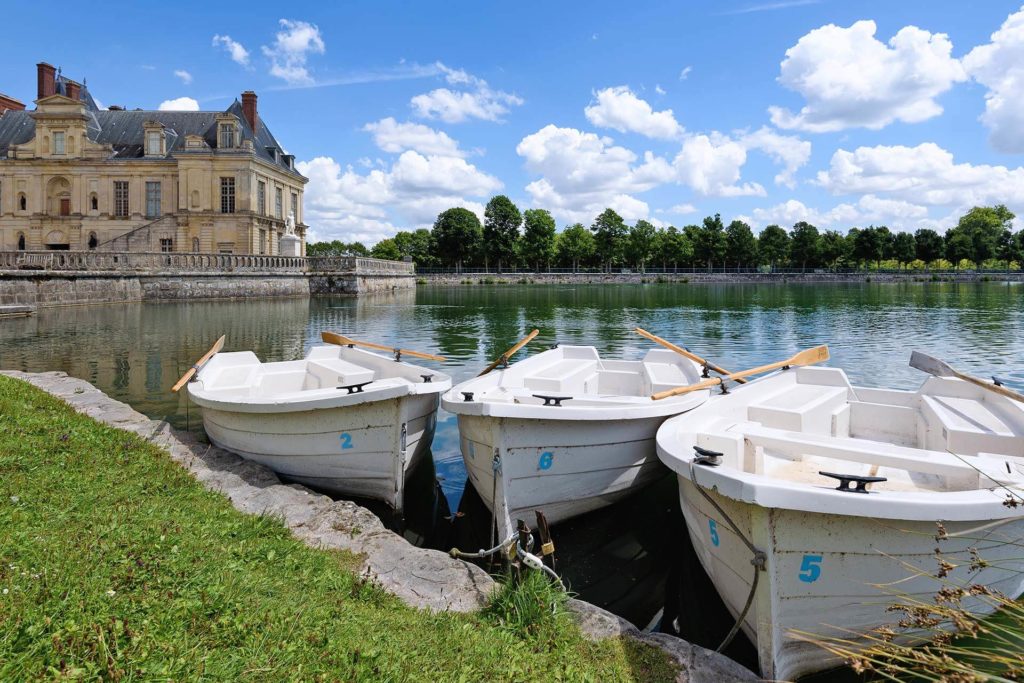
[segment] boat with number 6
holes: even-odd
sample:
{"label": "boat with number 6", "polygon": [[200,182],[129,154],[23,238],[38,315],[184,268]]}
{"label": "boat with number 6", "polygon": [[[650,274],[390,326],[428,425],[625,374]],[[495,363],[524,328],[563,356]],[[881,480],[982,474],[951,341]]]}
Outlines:
{"label": "boat with number 6", "polygon": [[[651,350],[639,361],[602,359],[592,346],[561,346],[530,357],[500,371],[480,376],[459,385],[442,396],[442,407],[458,416],[461,450],[470,481],[493,514],[500,539],[507,539],[514,532],[516,519],[533,520],[535,511],[542,511],[551,524],[606,506],[645,486],[666,473],[657,458],[654,445],[656,430],[667,417],[695,408],[708,398],[707,390],[664,401],[651,401],[651,393],[701,381],[701,366],[670,350]],[[521,347],[522,342],[501,357],[505,359]]]}
{"label": "boat with number 6", "polygon": [[303,360],[263,363],[251,351],[212,354],[198,362],[194,380],[187,385],[190,399],[202,408],[204,428],[213,444],[268,467],[284,478],[330,493],[383,500],[397,512],[402,512],[405,475],[428,450],[434,434],[439,395],[452,386],[448,375],[399,360],[404,355],[444,360],[439,357],[396,349],[393,358],[354,347],[359,344],[385,350],[389,347],[352,340],[325,332],[324,338],[336,343],[313,346]]}
{"label": "boat with number 6", "polygon": [[[732,615],[757,648],[763,677],[787,681],[843,663],[820,644],[833,639],[856,652],[867,645],[866,633],[899,620],[887,607],[898,602],[931,605],[942,588],[979,586],[1014,598],[1024,592],[1024,563],[1020,560],[1024,527],[1024,405],[1002,391],[949,376],[930,376],[916,392],[853,387],[841,369],[802,367],[785,370],[712,397],[700,407],[666,421],[657,434],[658,456],[678,477],[681,505],[690,539],[698,557]],[[969,590],[959,605],[980,616],[994,610],[996,602]],[[912,642],[925,634],[900,630],[897,638]]]}

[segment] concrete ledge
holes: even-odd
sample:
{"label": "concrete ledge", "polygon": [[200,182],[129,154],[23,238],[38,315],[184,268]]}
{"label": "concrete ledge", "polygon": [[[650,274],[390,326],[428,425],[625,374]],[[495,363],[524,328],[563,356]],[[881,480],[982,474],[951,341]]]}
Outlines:
{"label": "concrete ledge", "polygon": [[[298,485],[284,485],[271,470],[218,448],[198,442],[189,434],[174,430],[167,423],[151,420],[125,404],[110,398],[87,382],[59,372],[35,373],[3,370],[0,374],[27,382],[69,403],[75,410],[111,426],[133,432],[159,446],[205,486],[228,497],[236,509],[251,514],[277,515],[293,534],[311,547],[348,550],[363,556],[362,572],[411,606],[428,610],[468,612],[484,606],[496,583],[483,569],[438,551],[415,547],[388,529],[369,510],[348,501],[336,501]],[[681,666],[677,683],[693,683],[759,680],[753,673],[724,656],[665,634],[644,634],[628,622],[589,603],[571,599],[569,607],[586,636],[596,640],[619,636],[632,638],[660,648]]]}
{"label": "concrete ledge", "polygon": [[35,306],[25,305],[0,305],[0,318],[23,317],[31,315],[35,310]]}

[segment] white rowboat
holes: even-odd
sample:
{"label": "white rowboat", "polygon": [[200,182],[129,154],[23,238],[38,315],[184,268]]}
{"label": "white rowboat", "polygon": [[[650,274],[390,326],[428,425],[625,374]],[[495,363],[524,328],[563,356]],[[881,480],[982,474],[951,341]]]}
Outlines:
{"label": "white rowboat", "polygon": [[326,345],[313,347],[303,360],[263,363],[251,352],[217,353],[199,371],[188,387],[190,398],[203,409],[204,428],[213,444],[265,465],[283,477],[331,493],[382,500],[401,513],[405,475],[429,448],[434,434],[439,395],[451,387],[451,377],[435,371],[348,346]]}
{"label": "white rowboat", "polygon": [[460,384],[442,397],[442,407],[458,416],[461,449],[470,480],[493,515],[502,541],[512,535],[516,519],[532,522],[536,509],[543,512],[551,524],[612,504],[665,473],[657,459],[654,442],[657,429],[666,418],[698,406],[708,398],[707,390],[664,401],[651,401],[652,392],[700,381],[700,367],[692,361],[667,350],[651,350],[639,361],[605,360],[591,346],[562,346],[525,359],[504,370],[483,375]]}
{"label": "white rowboat", "polygon": [[[841,369],[808,367],[787,370],[715,396],[695,410],[666,421],[657,435],[659,457],[678,474],[681,503],[690,539],[703,566],[734,617],[743,615],[741,627],[757,647],[763,677],[785,681],[843,663],[810,640],[851,639],[855,650],[865,644],[864,633],[900,619],[886,607],[915,599],[931,605],[942,587],[981,585],[1014,598],[1024,592],[1024,506],[1006,506],[1007,497],[1024,500],[1024,405],[959,379],[929,378],[917,392],[852,387]],[[838,479],[820,473],[843,475],[852,489],[861,477],[886,479],[864,485],[869,493],[837,490]],[[980,615],[993,610],[993,602],[980,597],[966,597],[961,606]],[[956,565],[941,579],[935,550],[938,545],[942,558]],[[763,555],[764,570],[754,568],[748,541]],[[972,548],[988,565],[972,567]],[[695,446],[720,455],[701,457]],[[907,631],[900,637],[912,641],[916,634]]]}

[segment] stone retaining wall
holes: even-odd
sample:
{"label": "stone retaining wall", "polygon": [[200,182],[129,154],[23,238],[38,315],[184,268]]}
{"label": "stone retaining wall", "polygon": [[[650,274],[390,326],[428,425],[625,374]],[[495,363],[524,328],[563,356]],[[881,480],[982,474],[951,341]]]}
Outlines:
{"label": "stone retaining wall", "polygon": [[[684,283],[734,283],[757,284],[803,283],[921,282],[933,281],[932,273],[910,271],[906,273],[695,273],[666,274],[616,273],[609,274],[595,273],[524,273],[500,274],[419,274],[416,280],[422,284],[441,285],[480,284],[481,280],[504,284],[595,284]],[[963,271],[958,273],[945,273],[933,276],[941,281],[974,282],[982,280],[1024,282],[1024,273],[1018,272],[1004,273],[976,273]]]}
{"label": "stone retaining wall", "polygon": [[83,304],[210,299],[288,297],[324,294],[349,296],[416,287],[414,277],[407,274],[363,274],[357,273],[315,274],[279,272],[213,273],[206,272],[186,273],[146,273],[27,271],[0,271],[0,305],[12,304],[36,306],[40,308]]}
{"label": "stone retaining wall", "polygon": [[[165,423],[151,420],[125,404],[110,398],[87,382],[59,372],[29,373],[6,371],[1,373],[30,383],[69,403],[73,408],[101,422],[135,433],[159,446],[204,485],[227,496],[238,510],[250,514],[269,514],[279,517],[295,536],[314,548],[343,549],[363,556],[363,570],[369,577],[413,607],[432,610],[473,611],[483,606],[496,586],[492,578],[478,566],[452,558],[445,553],[413,546],[402,537],[386,529],[375,514],[351,502],[336,501],[296,484],[284,485],[271,470],[207,444],[199,443],[189,434],[175,430]],[[583,632],[595,640],[623,635],[659,647],[680,665],[677,683],[759,680],[753,673],[728,658],[669,635],[643,633],[623,619],[588,603],[572,599],[569,606]]]}

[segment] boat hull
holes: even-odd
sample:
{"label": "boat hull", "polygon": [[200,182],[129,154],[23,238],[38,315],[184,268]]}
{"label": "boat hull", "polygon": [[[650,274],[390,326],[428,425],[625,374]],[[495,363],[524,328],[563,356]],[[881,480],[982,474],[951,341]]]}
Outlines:
{"label": "boat hull", "polygon": [[[766,569],[760,575],[753,601],[741,627],[757,648],[763,677],[782,681],[838,666],[844,662],[807,639],[844,638],[863,648],[867,644],[861,634],[899,620],[900,615],[887,610],[890,605],[913,598],[932,605],[937,592],[945,586],[979,584],[1014,598],[1024,592],[1024,574],[1019,569],[1019,548],[1024,535],[1024,519],[944,522],[947,537],[938,542],[935,522],[891,520],[763,507],[727,498],[712,490],[704,489],[747,538],[767,555]],[[750,595],[753,576],[752,553],[719,511],[706,500],[687,477],[679,476],[680,499],[687,529],[697,556],[734,618],[742,612]],[[983,598],[966,597],[960,605],[969,612],[982,615],[991,612],[994,606]],[[940,548],[942,558],[958,566],[939,580],[936,547]],[[990,565],[971,572],[971,547]],[[908,630],[899,637],[913,641],[915,634]]]}
{"label": "boat hull", "polygon": [[536,511],[542,511],[549,523],[554,524],[614,503],[665,475],[667,471],[657,458],[654,438],[664,416],[614,421],[525,419],[471,415],[459,415],[460,446],[470,481],[494,516],[500,537],[507,538],[513,533],[518,518],[533,526]]}
{"label": "boat hull", "polygon": [[361,497],[385,501],[397,512],[402,512],[405,475],[429,449],[435,429],[439,397],[437,393],[417,394],[347,406],[281,413],[238,412],[206,406],[203,410],[204,428],[213,444],[268,467],[283,478],[335,495]]}

